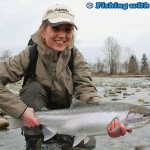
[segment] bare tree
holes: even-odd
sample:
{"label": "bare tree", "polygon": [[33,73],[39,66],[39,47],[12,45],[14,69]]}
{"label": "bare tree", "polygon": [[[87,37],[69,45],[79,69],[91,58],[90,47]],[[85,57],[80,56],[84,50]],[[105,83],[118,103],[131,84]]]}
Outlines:
{"label": "bare tree", "polygon": [[0,60],[3,60],[1,61],[5,60],[5,59],[10,57],[12,53],[11,52],[10,50],[3,50],[1,56],[0,55]]}
{"label": "bare tree", "polygon": [[95,72],[94,64],[90,62],[88,62],[89,66],[91,72]]}
{"label": "bare tree", "polygon": [[110,74],[114,74],[117,73],[117,69],[119,65],[120,54],[121,50],[120,52],[121,49],[116,39],[112,37],[108,37],[105,42],[105,50],[104,50],[106,55],[106,59],[109,66]]}
{"label": "bare tree", "polygon": [[104,65],[100,59],[101,58],[98,58],[95,64],[95,66],[96,72],[101,73],[103,72],[104,66]]}
{"label": "bare tree", "polygon": [[127,73],[128,71],[129,61],[127,60],[125,61],[121,64],[122,70],[123,73]]}

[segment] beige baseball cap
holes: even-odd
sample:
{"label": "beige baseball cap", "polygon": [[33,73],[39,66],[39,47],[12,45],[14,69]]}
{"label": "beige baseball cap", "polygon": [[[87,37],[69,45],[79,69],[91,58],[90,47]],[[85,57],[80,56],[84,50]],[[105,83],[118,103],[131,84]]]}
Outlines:
{"label": "beige baseball cap", "polygon": [[71,9],[67,6],[63,4],[56,4],[52,6],[47,9],[42,18],[42,21],[48,20],[50,25],[53,27],[56,26],[66,23],[71,24],[77,29],[77,27],[74,22],[74,15]]}

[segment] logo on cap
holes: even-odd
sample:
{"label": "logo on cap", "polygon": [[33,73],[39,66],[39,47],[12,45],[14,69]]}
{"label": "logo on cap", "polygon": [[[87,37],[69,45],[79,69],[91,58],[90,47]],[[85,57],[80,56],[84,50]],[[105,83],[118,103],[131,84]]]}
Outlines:
{"label": "logo on cap", "polygon": [[59,13],[65,13],[70,15],[73,16],[72,13],[71,15],[68,9],[56,8],[55,11]]}

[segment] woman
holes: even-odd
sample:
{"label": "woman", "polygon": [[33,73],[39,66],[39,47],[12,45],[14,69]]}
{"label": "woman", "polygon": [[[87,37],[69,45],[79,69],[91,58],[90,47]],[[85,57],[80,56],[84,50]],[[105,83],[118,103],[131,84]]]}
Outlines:
{"label": "woman", "polygon": [[[40,150],[42,146],[43,136],[41,130],[41,126],[34,116],[34,111],[39,111],[41,108],[46,107],[50,109],[57,109],[66,108],[70,107],[72,100],[72,94],[78,99],[84,101],[88,103],[93,103],[100,102],[101,100],[97,93],[96,89],[92,82],[91,75],[88,65],[85,61],[81,53],[77,49],[74,45],[74,29],[78,29],[77,28],[74,22],[74,15],[72,11],[66,6],[61,4],[57,4],[48,8],[48,9],[43,16],[41,25],[39,29],[36,33],[31,36],[32,41],[37,45],[38,55],[35,74],[37,75],[34,78],[30,78],[27,83],[23,87],[20,92],[20,99],[4,87],[8,83],[14,83],[22,79],[25,75],[30,62],[29,55],[29,47],[15,56],[6,60],[0,64],[0,108],[12,117],[21,119],[23,123],[24,127],[24,134],[26,141],[26,150]],[[108,127],[108,134],[112,137],[118,137],[126,133],[126,129],[124,125],[117,120],[114,120]],[[70,58],[71,53],[71,49],[73,49],[73,71],[68,67],[68,63]],[[121,130],[117,134],[111,133],[112,130],[121,125]],[[59,135],[58,135],[49,143],[59,143]],[[95,146],[95,140],[92,139],[88,142]],[[67,138],[69,142],[73,137],[66,136],[63,140]],[[87,146],[81,143],[79,146],[85,147]],[[60,150],[67,145],[62,144]]]}

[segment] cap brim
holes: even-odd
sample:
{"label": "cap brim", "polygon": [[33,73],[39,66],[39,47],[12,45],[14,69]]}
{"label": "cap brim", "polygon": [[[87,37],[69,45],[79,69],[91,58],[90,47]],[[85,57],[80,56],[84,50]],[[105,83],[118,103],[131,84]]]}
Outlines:
{"label": "cap brim", "polygon": [[74,23],[67,21],[62,21],[54,23],[52,23],[48,18],[48,24],[52,27],[58,26],[62,24],[69,24],[73,25],[76,29],[77,30],[78,29],[76,25]]}

